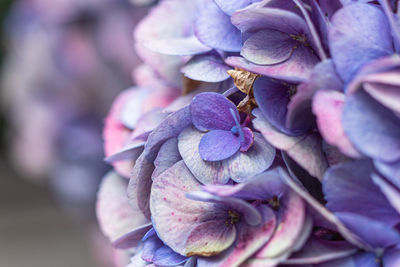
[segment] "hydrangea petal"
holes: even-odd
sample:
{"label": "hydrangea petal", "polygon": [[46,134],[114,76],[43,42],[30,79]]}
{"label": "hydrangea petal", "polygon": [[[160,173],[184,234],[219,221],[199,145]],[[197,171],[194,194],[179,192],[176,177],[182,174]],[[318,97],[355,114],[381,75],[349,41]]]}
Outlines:
{"label": "hydrangea petal", "polygon": [[342,123],[342,113],[345,99],[345,95],[339,92],[331,90],[321,90],[316,93],[313,99],[312,109],[317,118],[318,127],[325,141],[330,144],[339,148],[342,153],[351,157],[356,158],[361,157],[360,153],[356,150],[348,138],[345,134]]}
{"label": "hydrangea petal", "polygon": [[204,134],[191,127],[187,127],[179,136],[178,141],[178,147],[181,155],[186,164],[195,177],[204,184],[226,184],[230,178],[237,182],[243,182],[257,174],[262,172],[270,167],[275,157],[275,149],[267,142],[258,133],[254,133],[254,145],[246,152],[238,152],[227,160],[215,162],[208,162],[201,159],[198,149],[200,141]]}
{"label": "hydrangea petal", "polygon": [[[150,208],[154,227],[161,240],[179,254],[188,256],[195,255],[206,255],[208,256],[219,253],[229,247],[234,241],[236,237],[236,232],[235,228],[226,226],[225,221],[228,215],[221,207],[214,204],[195,201],[186,198],[185,194],[192,191],[198,191],[200,188],[200,184],[193,176],[181,160],[156,178],[153,183],[150,202]],[[201,235],[196,234],[196,228],[198,232],[202,228]]]}
{"label": "hydrangea petal", "polygon": [[221,130],[212,130],[204,135],[201,140],[199,144],[199,153],[202,159],[208,161],[219,161],[227,159],[233,155],[239,150],[240,146],[240,138],[229,131]]}
{"label": "hydrangea petal", "polygon": [[281,63],[289,59],[293,52],[296,45],[295,41],[287,34],[280,31],[273,30],[267,29],[263,29],[251,35],[244,43],[243,47],[241,51],[241,55],[249,61],[256,64],[265,65],[269,65]]}
{"label": "hydrangea petal", "polygon": [[187,261],[187,257],[185,257],[175,252],[170,248],[169,247],[164,245],[156,250],[153,259],[153,263],[157,266],[161,266],[165,267],[170,266],[176,266],[182,264]]}
{"label": "hydrangea petal", "polygon": [[235,11],[246,7],[252,3],[255,2],[259,2],[256,0],[214,0],[220,9],[228,15],[231,16]]}
{"label": "hydrangea petal", "polygon": [[168,140],[162,145],[157,155],[157,157],[154,162],[155,169],[154,170],[152,174],[152,178],[156,177],[182,159],[179,153],[178,148],[178,140],[176,137]]}
{"label": "hydrangea petal", "polygon": [[386,162],[374,160],[374,164],[378,171],[380,172],[395,185],[399,188],[400,188],[400,160],[393,162]]}
{"label": "hydrangea petal", "polygon": [[[126,195],[126,189],[127,183],[123,178],[114,172],[110,172],[105,177],[101,185],[98,194],[98,198],[96,206],[96,213],[101,228],[104,234],[118,247],[126,247],[125,245],[130,233],[134,234],[135,230],[141,229],[141,227],[150,221],[144,216],[136,205],[131,206]],[[141,235],[137,240],[130,240],[136,242],[129,242],[133,247],[141,239]]]}
{"label": "hydrangea petal", "polygon": [[384,266],[391,267],[395,267],[400,265],[400,248],[396,247],[398,248],[391,249],[384,254],[383,258],[383,262]]}
{"label": "hydrangea petal", "polygon": [[341,241],[332,241],[313,238],[310,238],[304,246],[302,250],[298,252],[293,254],[289,259],[285,261],[285,264],[316,264],[320,263],[350,256],[357,252],[358,249],[351,245],[345,242]]}
{"label": "hydrangea petal", "polygon": [[191,118],[189,106],[185,106],[185,107],[171,114],[161,123],[155,128],[149,136],[147,142],[145,146],[144,153],[149,161],[154,161],[159,150],[162,144],[167,140],[173,137],[177,137],[180,133],[185,128],[192,123]]}
{"label": "hydrangea petal", "polygon": [[[339,217],[339,218],[346,226],[348,228],[372,247],[375,248],[385,248],[394,245],[398,244],[400,241],[400,233],[388,225],[378,221],[359,215],[352,213],[342,212],[338,212],[334,214]],[[378,235],[371,235],[371,233],[381,233]]]}
{"label": "hydrangea petal", "polygon": [[390,29],[385,15],[377,6],[366,4],[353,4],[345,7],[336,12],[332,19],[332,23],[328,34],[331,54],[337,70],[345,83],[348,83],[360,68],[366,63],[370,61],[393,53],[392,41]]}
{"label": "hydrangea petal", "polygon": [[203,43],[208,46],[213,48],[231,52],[239,52],[242,46],[240,32],[231,22],[230,17],[223,12],[216,4],[213,0],[205,0],[204,7],[200,11],[194,25],[194,31],[197,38]]}
{"label": "hydrangea petal", "polygon": [[253,121],[254,127],[261,132],[267,141],[277,148],[284,151],[302,167],[306,170],[313,176],[321,180],[324,172],[328,166],[323,154],[319,137],[314,134],[298,137],[294,137],[283,134],[273,127],[264,117],[260,109],[253,110],[253,114],[256,118]]}
{"label": "hydrangea petal", "polygon": [[185,66],[181,69],[185,76],[191,79],[200,81],[209,82],[220,82],[226,80],[230,77],[226,72],[231,68],[224,64],[224,63],[220,57],[213,54],[206,54],[204,55],[199,55],[192,58],[185,64]]}
{"label": "hydrangea petal", "polygon": [[389,110],[382,106],[363,91],[358,91],[352,95],[348,96],[343,110],[342,123],[346,134],[357,149],[361,152],[377,160],[390,161],[394,161],[400,159],[400,139],[398,138],[400,135],[400,119]]}
{"label": "hydrangea petal", "polygon": [[[368,161],[356,161],[337,165],[332,167],[325,173],[323,181],[323,187],[327,203],[326,207],[334,212],[351,212],[384,222],[390,225],[395,225],[400,222],[400,216],[391,206],[386,198],[370,178],[373,168],[372,164]],[[360,209],[360,205],[368,207],[364,209]]]}
{"label": "hydrangea petal", "polygon": [[373,181],[380,189],[392,206],[397,212],[399,217],[400,217],[400,190],[396,188],[386,181],[381,177],[375,174],[372,174],[372,177],[371,177]]}
{"label": "hydrangea petal", "polygon": [[192,101],[190,105],[190,110],[192,118],[193,123],[196,128],[202,131],[211,130],[223,130],[230,131],[235,124],[235,118],[231,114],[230,109],[234,111],[236,118],[239,118],[239,114],[236,107],[232,102],[222,95],[217,93],[211,92],[206,92],[195,96]]}
{"label": "hydrangea petal", "polygon": [[121,150],[112,155],[105,158],[105,161],[109,163],[113,163],[118,161],[129,160],[136,161],[137,159],[143,151],[144,145],[146,143],[140,140],[138,141],[134,141],[126,146]]}
{"label": "hydrangea petal", "polygon": [[242,130],[243,130],[243,134],[244,140],[241,141],[240,146],[240,150],[241,152],[245,152],[249,150],[253,144],[254,140],[254,136],[253,132],[250,128],[246,127],[243,127]]}

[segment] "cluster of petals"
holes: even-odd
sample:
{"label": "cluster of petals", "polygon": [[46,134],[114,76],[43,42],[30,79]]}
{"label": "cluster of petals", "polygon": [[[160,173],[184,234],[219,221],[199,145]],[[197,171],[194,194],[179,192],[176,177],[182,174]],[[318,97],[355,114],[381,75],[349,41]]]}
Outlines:
{"label": "cluster of petals", "polygon": [[400,56],[400,29],[398,22],[397,1],[299,0],[288,1],[278,0],[163,0],[156,4],[135,30],[135,48],[145,64],[135,71],[139,88],[126,91],[117,98],[107,118],[104,131],[106,158],[116,169],[105,178],[98,195],[97,212],[100,225],[115,247],[132,251],[130,267],[145,266],[217,266],[221,267],[322,266],[400,266]]}

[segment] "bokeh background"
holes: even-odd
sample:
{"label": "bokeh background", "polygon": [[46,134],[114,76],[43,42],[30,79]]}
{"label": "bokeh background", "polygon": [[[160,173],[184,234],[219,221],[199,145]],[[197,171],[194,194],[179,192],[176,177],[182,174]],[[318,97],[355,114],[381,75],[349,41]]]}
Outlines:
{"label": "bokeh background", "polygon": [[0,266],[15,267],[80,267],[123,265],[127,258],[111,248],[99,231],[94,216],[94,204],[99,183],[109,168],[103,161],[102,138],[101,132],[104,118],[115,96],[122,90],[132,85],[132,69],[140,62],[134,51],[132,31],[135,25],[148,10],[151,1],[100,0],[0,0],[1,37],[0,42],[0,192]]}

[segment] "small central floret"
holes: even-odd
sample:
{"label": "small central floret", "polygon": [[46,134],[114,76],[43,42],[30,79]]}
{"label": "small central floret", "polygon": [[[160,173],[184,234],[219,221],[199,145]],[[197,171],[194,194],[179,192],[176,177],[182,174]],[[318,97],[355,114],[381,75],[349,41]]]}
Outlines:
{"label": "small central floret", "polygon": [[309,46],[307,38],[304,34],[300,34],[298,35],[294,34],[290,34],[291,39],[298,42],[305,46]]}
{"label": "small central floret", "polygon": [[235,211],[231,210],[228,210],[228,213],[229,217],[226,221],[225,223],[227,226],[237,224],[235,223],[239,222],[240,218],[240,214]]}
{"label": "small central floret", "polygon": [[230,109],[230,112],[234,120],[236,125],[231,128],[231,132],[235,135],[239,135],[240,139],[240,142],[243,142],[244,140],[244,136],[242,128],[237,118],[233,109]]}

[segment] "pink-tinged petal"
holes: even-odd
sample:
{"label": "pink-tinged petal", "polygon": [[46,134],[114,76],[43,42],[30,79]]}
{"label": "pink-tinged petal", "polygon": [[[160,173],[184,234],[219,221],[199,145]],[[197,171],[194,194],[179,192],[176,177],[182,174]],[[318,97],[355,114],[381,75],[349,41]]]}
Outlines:
{"label": "pink-tinged petal", "polygon": [[154,161],[161,146],[165,141],[173,137],[177,137],[184,129],[192,123],[189,106],[187,106],[171,114],[162,122],[155,128],[149,136],[147,142],[145,146],[144,153],[149,161]]}
{"label": "pink-tinged petal", "polygon": [[245,139],[241,142],[240,146],[240,150],[241,152],[245,152],[249,150],[253,144],[254,140],[254,135],[252,131],[248,127],[244,127],[243,129],[242,127],[244,138]]}
{"label": "pink-tinged petal", "polygon": [[280,201],[280,215],[278,227],[271,240],[256,254],[255,258],[276,258],[283,254],[294,247],[295,247],[297,239],[301,236],[306,217],[306,211],[305,213],[306,206],[303,200],[296,193],[292,191],[288,191],[283,197]]}
{"label": "pink-tinged petal", "polygon": [[337,91],[329,90],[319,90],[315,95],[313,99],[312,109],[317,118],[318,127],[325,141],[330,144],[339,148],[342,153],[353,158],[360,158],[361,154],[357,151],[348,138],[344,132],[342,121],[342,113],[344,105],[345,97],[343,93]]}
{"label": "pink-tinged petal", "polygon": [[142,114],[144,100],[148,97],[151,91],[152,90],[150,90],[146,88],[135,88],[133,92],[123,105],[119,115],[119,118],[123,125],[129,129],[133,130]]}
{"label": "pink-tinged petal", "polygon": [[311,196],[301,184],[298,180],[295,180],[291,177],[285,171],[281,169],[281,176],[287,185],[295,192],[316,212],[332,227],[340,233],[342,237],[354,245],[361,248],[365,249],[369,249],[367,245],[356,236],[348,229],[344,226],[342,222],[331,212]]}
{"label": "pink-tinged petal", "polygon": [[201,140],[199,144],[199,153],[202,159],[206,161],[213,161],[211,162],[225,160],[233,155],[239,150],[240,146],[240,140],[239,136],[235,136],[231,131],[221,130],[212,130],[204,135]]}
{"label": "pink-tinged petal", "polygon": [[286,81],[296,83],[303,82],[307,80],[313,68],[318,61],[317,57],[313,54],[312,54],[310,49],[306,48],[298,47],[293,53],[290,59],[282,63],[275,65],[258,65],[250,62],[245,59],[246,58],[233,56],[226,59],[225,63],[233,67],[239,68],[255,73],[263,75],[268,77]]}
{"label": "pink-tinged petal", "polygon": [[371,177],[373,181],[380,189],[395,210],[400,214],[400,189],[396,188],[388,182],[378,175],[372,173]]}
{"label": "pink-tinged petal", "polygon": [[224,64],[223,60],[218,55],[210,54],[204,55],[199,55],[192,58],[186,63],[182,70],[185,76],[193,80],[208,82],[220,82],[226,80],[230,77],[227,72],[231,68]]}
{"label": "pink-tinged petal", "polygon": [[323,154],[321,142],[320,138],[317,135],[313,134],[297,137],[289,136],[280,132],[271,125],[263,116],[259,109],[254,109],[253,113],[256,118],[253,121],[254,127],[259,130],[267,141],[277,148],[284,151],[302,167],[306,170],[313,176],[321,180],[324,173],[327,167],[327,163]]}
{"label": "pink-tinged petal", "polygon": [[218,257],[202,258],[198,258],[198,267],[207,266],[230,267],[240,266],[245,261],[250,257],[265,244],[269,241],[273,234],[276,228],[277,221],[274,212],[267,206],[263,205],[259,207],[262,214],[265,219],[265,223],[260,226],[256,227],[250,227],[242,226],[241,230],[239,233],[238,239],[235,243],[233,247],[230,251],[227,251],[226,255],[216,256]]}
{"label": "pink-tinged petal", "polygon": [[138,207],[147,218],[151,216],[149,208],[150,191],[151,189],[152,181],[151,177],[154,170],[154,166],[152,162],[148,161],[143,152],[137,160],[132,172],[127,191],[127,194],[129,199],[129,203]]}
{"label": "pink-tinged petal", "polygon": [[161,108],[156,108],[152,110],[143,114],[138,120],[136,124],[135,128],[131,136],[131,139],[140,139],[147,140],[147,138],[151,131],[155,129],[169,114],[165,112],[163,112]]}
{"label": "pink-tinged petal", "polygon": [[112,163],[120,161],[129,160],[130,160],[134,162],[140,155],[143,151],[144,146],[145,142],[140,140],[138,141],[134,141],[127,145],[122,149],[114,154],[105,158],[105,162]]}
{"label": "pink-tinged petal", "polygon": [[262,136],[257,133],[254,133],[254,145],[246,152],[238,152],[227,160],[212,162],[204,161],[200,156],[198,148],[204,133],[198,131],[192,127],[188,127],[178,136],[178,145],[179,151],[183,159],[190,170],[197,179],[204,184],[226,184],[230,178],[237,182],[243,182],[264,171],[270,167],[275,157],[275,150]]}
{"label": "pink-tinged petal", "polygon": [[167,55],[186,56],[190,56],[208,52],[213,49],[203,44],[194,36],[190,36],[188,37],[181,37],[162,39],[158,39],[147,41],[143,43],[145,47],[153,51],[158,53]]}
{"label": "pink-tinged petal", "polygon": [[203,2],[203,7],[201,8],[194,25],[194,32],[196,36],[201,42],[210,47],[221,50],[231,52],[239,52],[242,46],[241,39],[241,35],[239,30],[232,24],[230,20],[230,16],[226,15],[216,4],[213,0],[207,0]]}
{"label": "pink-tinged petal", "polygon": [[246,59],[251,62],[256,64],[265,65],[269,65],[282,63],[290,58],[294,50],[296,43],[288,34],[280,31],[268,29],[263,29],[253,34],[245,41],[242,49],[240,54]]}
{"label": "pink-tinged petal", "polygon": [[298,265],[305,264],[317,264],[350,256],[356,253],[359,249],[347,243],[342,241],[336,241],[322,240],[314,238],[310,238],[304,246],[302,250],[292,255],[289,259],[285,261],[285,264],[294,264]]}
{"label": "pink-tinged petal", "polygon": [[97,217],[101,228],[104,234],[113,242],[114,246],[119,247],[135,246],[142,237],[141,232],[144,236],[144,228],[148,229],[150,226],[145,224],[149,223],[149,221],[141,212],[137,206],[129,204],[126,192],[127,185],[126,180],[114,172],[111,172],[106,175],[100,187],[97,198],[96,211]]}
{"label": "pink-tinged petal", "polygon": [[161,147],[157,155],[157,157],[154,161],[154,164],[155,168],[152,174],[152,179],[153,179],[162,173],[166,170],[174,165],[174,164],[182,159],[179,153],[178,148],[178,142],[177,138],[172,138],[168,140],[161,146]]}
{"label": "pink-tinged petal", "polygon": [[236,231],[233,225],[227,226],[226,221],[229,217],[227,210],[222,209],[222,207],[214,204],[187,199],[185,194],[192,191],[198,191],[200,188],[200,184],[193,176],[187,168],[182,160],[174,165],[156,178],[153,183],[151,192],[150,207],[154,227],[158,235],[163,242],[179,254],[188,256],[197,255],[209,256],[217,254],[226,249],[233,243],[236,237]]}
{"label": "pink-tinged petal", "polygon": [[201,131],[212,130],[223,130],[230,131],[235,124],[235,118],[230,114],[232,109],[237,119],[239,118],[239,114],[236,107],[232,102],[222,95],[217,93],[211,92],[206,92],[195,96],[192,101],[190,105],[190,110],[194,126]]}

